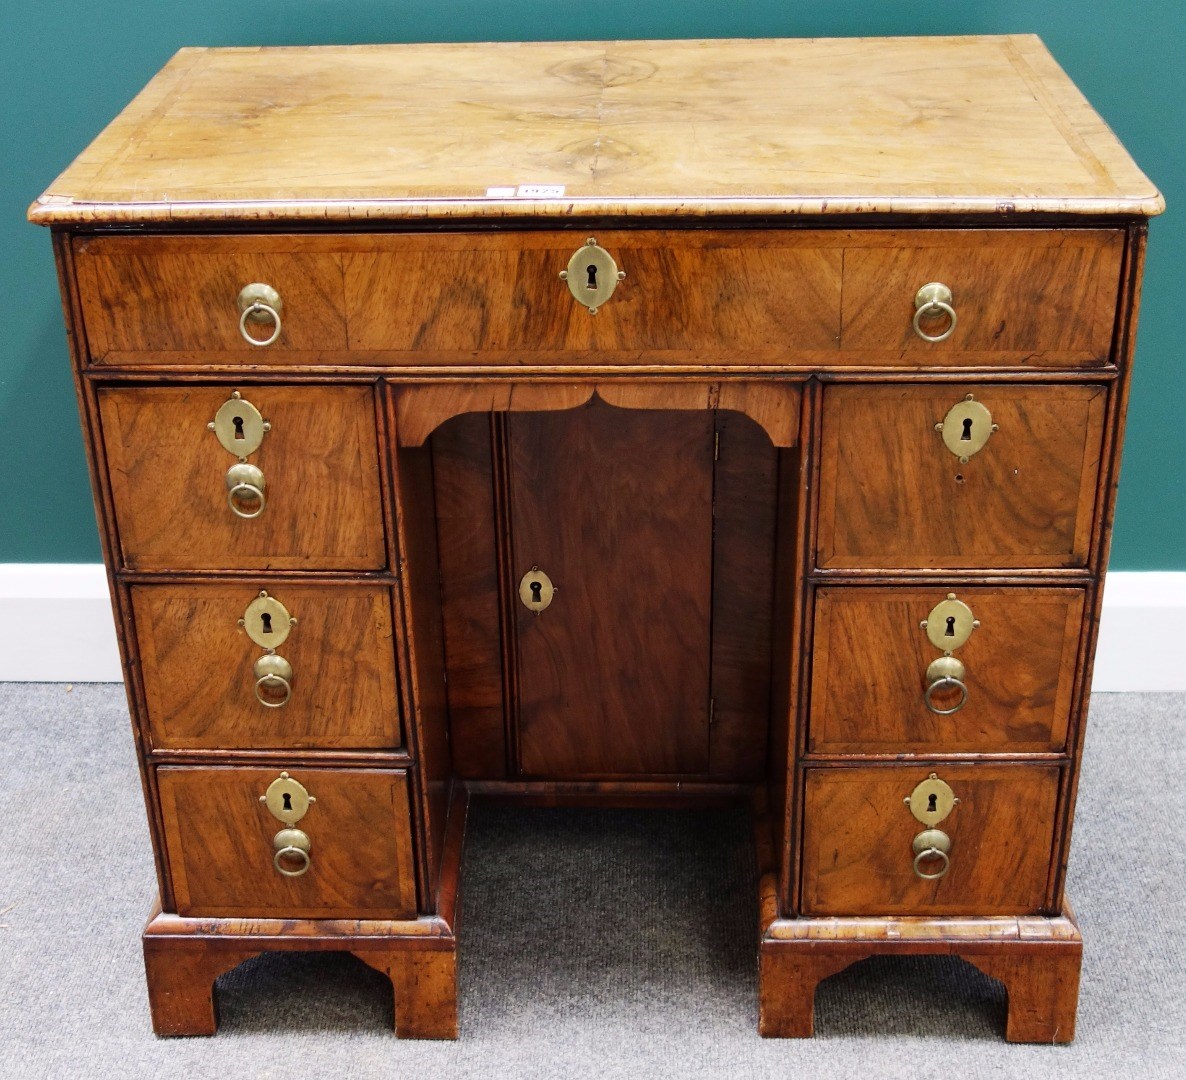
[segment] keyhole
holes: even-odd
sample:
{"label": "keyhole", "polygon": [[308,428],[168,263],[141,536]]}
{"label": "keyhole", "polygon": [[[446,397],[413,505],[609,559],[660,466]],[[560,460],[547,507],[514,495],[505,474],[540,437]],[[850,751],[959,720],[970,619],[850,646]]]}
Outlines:
{"label": "keyhole", "polygon": [[947,637],[955,637],[955,624],[956,620],[954,616],[950,616],[946,618],[946,628],[944,634]]}
{"label": "keyhole", "polygon": [[242,440],[245,438],[244,431],[244,422],[242,418],[238,416],[233,417],[234,433],[234,438],[237,440]]}
{"label": "keyhole", "polygon": [[970,417],[963,420],[963,426],[962,433],[960,437],[960,441],[971,441],[972,437],[972,431],[973,421]]}
{"label": "keyhole", "polygon": [[[292,812],[291,797],[291,793],[283,793],[283,810]],[[935,798],[932,795],[932,804]]]}
{"label": "keyhole", "polygon": [[529,586],[531,593],[531,602],[538,605],[542,603],[542,583],[538,582],[531,582]]}
{"label": "keyhole", "polygon": [[928,802],[927,813],[937,813],[937,794],[930,794],[928,798]]}
{"label": "keyhole", "polygon": [[595,290],[598,288],[597,281],[597,267],[593,264],[587,265],[587,288],[590,290]]}
{"label": "keyhole", "polygon": [[262,632],[265,634],[272,634],[272,629],[271,620],[272,618],[270,614],[265,612],[261,614]]}

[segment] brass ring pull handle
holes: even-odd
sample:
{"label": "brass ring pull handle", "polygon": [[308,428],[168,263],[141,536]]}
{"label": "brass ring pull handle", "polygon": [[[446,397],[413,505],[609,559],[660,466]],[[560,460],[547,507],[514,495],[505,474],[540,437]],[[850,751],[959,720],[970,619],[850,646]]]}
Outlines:
{"label": "brass ring pull handle", "polygon": [[[913,320],[913,328],[918,337],[927,342],[936,343],[947,340],[956,329],[958,318],[952,303],[953,297],[950,287],[938,282],[931,282],[918,289],[915,298],[916,309]],[[945,330],[937,335],[928,334],[921,328],[921,321],[924,317],[933,318],[945,314],[949,320]]]}
{"label": "brass ring pull handle", "polygon": [[[950,868],[951,862],[949,854],[951,843],[950,836],[938,829],[927,829],[915,836],[912,845],[914,851],[913,870],[920,879],[928,881],[937,880],[945,876]],[[925,872],[921,865],[935,859],[941,860],[941,867],[936,872]]]}
{"label": "brass ring pull handle", "polygon": [[[284,657],[270,653],[257,659],[253,667],[253,673],[255,678],[254,693],[260,704],[269,708],[280,708],[288,703],[292,695],[293,670],[291,664]],[[279,700],[271,700],[263,694],[265,690],[277,690],[283,693]]]}
{"label": "brass ring pull handle", "polygon": [[[292,690],[291,683],[278,674],[267,674],[257,679],[254,685],[255,696],[261,705],[270,708],[280,708],[287,704],[291,697]],[[284,695],[280,701],[273,701],[266,699],[260,690],[266,686],[271,687],[278,686],[282,688]]]}
{"label": "brass ring pull handle", "polygon": [[[273,841],[274,849],[273,866],[281,875],[288,877],[298,877],[307,872],[311,864],[311,842],[307,834],[301,830],[293,828],[284,828],[276,834]],[[285,864],[294,860],[297,864],[292,867]]]}
{"label": "brass ring pull handle", "polygon": [[[927,848],[916,854],[913,863],[914,873],[923,880],[936,880],[945,876],[950,867],[950,856],[940,848]],[[942,858],[942,866],[937,872],[926,872],[921,869],[921,864],[933,858]]]}
{"label": "brass ring pull handle", "polygon": [[[936,659],[929,665],[926,674],[928,685],[924,695],[925,704],[932,713],[942,716],[951,715],[961,710],[968,700],[968,688],[964,681],[966,671],[963,663],[953,656],[944,656]],[[959,700],[949,708],[939,708],[934,702],[934,696],[937,691],[953,688],[958,688],[960,695]]]}
{"label": "brass ring pull handle", "polygon": [[[284,307],[279,294],[272,286],[261,283],[253,283],[244,287],[238,295],[237,303],[240,310],[239,331],[244,340],[250,345],[263,348],[274,344],[280,336],[282,328],[281,313]],[[271,334],[264,338],[255,337],[248,328],[248,323],[257,324],[272,324]]]}
{"label": "brass ring pull handle", "polygon": [[[245,341],[256,347],[266,347],[272,345],[279,338],[282,328],[282,321],[279,312],[270,305],[258,300],[243,310],[239,322],[239,330]],[[247,327],[248,321],[259,322],[265,319],[270,320],[273,327],[272,332],[265,338],[256,338]]]}
{"label": "brass ring pull handle", "polygon": [[[951,715],[961,710],[967,702],[968,692],[967,686],[959,679],[949,676],[945,676],[929,684],[925,694],[925,702],[929,710],[936,715],[944,716]],[[957,703],[949,708],[939,708],[934,704],[933,697],[937,690],[950,688],[955,686],[960,692],[960,697]]]}
{"label": "brass ring pull handle", "polygon": [[259,517],[264,511],[266,504],[264,475],[258,467],[245,462],[240,462],[230,467],[226,475],[227,502],[230,509],[237,517],[248,520]]}

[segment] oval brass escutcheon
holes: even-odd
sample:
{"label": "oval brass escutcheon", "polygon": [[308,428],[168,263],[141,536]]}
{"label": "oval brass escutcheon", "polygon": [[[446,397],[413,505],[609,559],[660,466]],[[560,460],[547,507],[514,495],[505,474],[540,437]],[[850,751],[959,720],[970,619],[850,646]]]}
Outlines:
{"label": "oval brass escutcheon", "polygon": [[261,798],[272,815],[281,822],[290,826],[301,820],[308,811],[310,805],[316,801],[307,791],[303,785],[289,776],[288,772],[282,772],[278,778],[271,783]]}
{"label": "oval brass escutcheon", "polygon": [[964,645],[979,623],[969,606],[956,598],[954,594],[948,594],[947,598],[935,605],[921,625],[926,632],[928,639],[934,647],[944,652],[950,652]]}
{"label": "oval brass escutcheon", "polygon": [[519,595],[524,606],[537,614],[547,608],[551,603],[557,590],[546,573],[540,570],[537,566],[533,566],[522,578],[519,585]]}
{"label": "oval brass escutcheon", "polygon": [[244,611],[241,623],[248,636],[255,644],[268,649],[278,648],[287,639],[296,620],[290,614],[284,605],[265,591],[261,591],[258,597],[251,602]]}
{"label": "oval brass escutcheon", "polygon": [[917,785],[912,792],[904,801],[912,814],[918,821],[927,826],[935,826],[949,816],[958,801],[951,787],[932,772],[929,777]]}
{"label": "oval brass escutcheon", "polygon": [[244,458],[253,453],[259,448],[270,426],[256,407],[235,391],[232,397],[219,408],[210,426],[224,449],[240,458]]}
{"label": "oval brass escutcheon", "polygon": [[594,237],[589,237],[584,246],[578,249],[571,258],[566,269],[560,275],[577,301],[588,308],[591,314],[595,314],[600,306],[610,299],[620,280],[625,279],[625,272],[619,270],[615,261],[609,252],[599,246]]}
{"label": "oval brass escutcheon", "polygon": [[952,407],[942,421],[936,425],[948,450],[965,463],[985,446],[991,436],[999,427],[993,423],[990,411],[970,395]]}

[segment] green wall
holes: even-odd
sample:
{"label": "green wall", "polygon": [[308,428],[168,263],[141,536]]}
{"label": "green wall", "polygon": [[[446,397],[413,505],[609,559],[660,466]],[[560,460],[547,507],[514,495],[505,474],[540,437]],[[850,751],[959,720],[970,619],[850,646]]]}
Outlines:
{"label": "green wall", "polygon": [[869,0],[758,0],[730,5],[717,0],[603,0],[577,4],[520,0],[513,4],[458,0],[255,0],[248,4],[215,0],[188,4],[134,0],[60,0],[42,9],[6,2],[0,17],[0,319],[0,562],[98,560],[99,549],[72,392],[48,233],[23,222],[26,207],[180,46],[483,40],[769,36],[843,36],[1037,32],[1167,197],[1171,212],[1153,222],[1136,373],[1112,566],[1121,569],[1186,569],[1186,486],[1177,472],[1186,460],[1182,447],[1186,378],[1175,344],[1175,290],[1186,275],[1186,3],[1125,0],[998,0],[940,5]]}

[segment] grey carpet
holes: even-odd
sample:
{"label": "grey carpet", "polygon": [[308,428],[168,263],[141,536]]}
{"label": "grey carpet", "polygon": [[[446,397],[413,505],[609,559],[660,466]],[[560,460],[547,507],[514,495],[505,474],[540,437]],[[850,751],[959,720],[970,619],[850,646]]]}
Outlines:
{"label": "grey carpet", "polygon": [[398,1042],[389,1031],[390,991],[385,980],[345,954],[263,956],[221,979],[222,1029],[215,1039],[158,1040],[150,1033],[138,937],[150,896],[152,869],[122,690],[116,686],[25,686],[0,684],[0,911],[0,982],[0,1076],[7,1078],[236,1077],[672,1077],[1062,1077],[1134,1075],[1140,1080],[1186,1076],[1186,791],[1186,696],[1098,695],[1093,706],[1069,885],[1087,940],[1078,1039],[1070,1048],[1010,1046],[1002,1041],[1004,998],[998,986],[961,962],[936,959],[867,961],[823,984],[818,1000],[818,1035],[811,1041],[763,1041],[756,1034],[753,869],[746,821],[737,813],[476,809],[466,855],[460,977],[462,1037],[456,1044]]}

